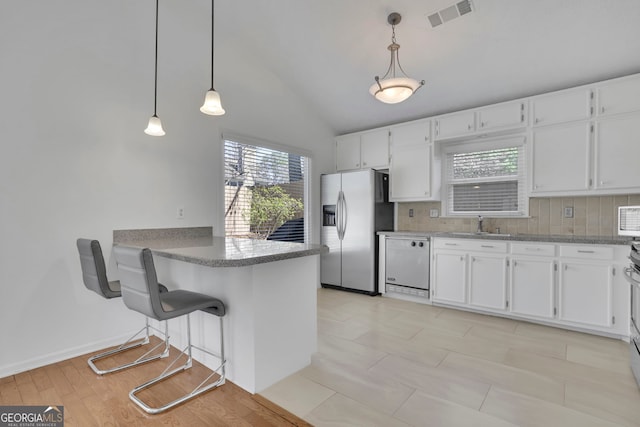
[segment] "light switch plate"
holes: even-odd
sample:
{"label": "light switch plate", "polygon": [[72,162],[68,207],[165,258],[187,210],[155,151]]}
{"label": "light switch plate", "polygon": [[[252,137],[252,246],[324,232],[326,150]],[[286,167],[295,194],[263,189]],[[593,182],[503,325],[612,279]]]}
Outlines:
{"label": "light switch plate", "polygon": [[435,218],[439,217],[439,213],[438,209],[430,209],[430,216],[431,218]]}
{"label": "light switch plate", "polygon": [[414,215],[414,211],[411,207],[409,210],[409,217],[413,217]]}
{"label": "light switch plate", "polygon": [[564,217],[567,218],[573,218],[573,207],[564,207]]}

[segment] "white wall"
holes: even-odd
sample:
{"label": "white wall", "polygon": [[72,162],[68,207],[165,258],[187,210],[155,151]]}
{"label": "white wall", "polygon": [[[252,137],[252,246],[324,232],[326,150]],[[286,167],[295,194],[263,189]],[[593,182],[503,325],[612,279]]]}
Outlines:
{"label": "white wall", "polygon": [[[230,16],[216,21],[216,89],[221,93],[226,116],[208,117],[198,111],[209,85],[210,1],[202,0],[160,2],[160,26],[158,112],[168,135],[159,139],[142,133],[153,110],[154,1],[129,1],[68,0],[64,2],[6,0],[0,3],[0,329],[0,377],[105,346],[141,324],[143,319],[125,309],[120,300],[105,301],[83,287],[75,244],[78,236],[101,240],[111,275],[115,276],[111,255],[112,229],[222,225],[219,136],[222,129],[312,151],[313,155],[313,201],[316,212],[319,196],[319,173],[332,171],[332,132],[297,95],[259,62],[249,46],[235,44]],[[175,219],[177,206],[185,207],[185,220]],[[313,237],[317,243],[319,225],[315,222]]]}

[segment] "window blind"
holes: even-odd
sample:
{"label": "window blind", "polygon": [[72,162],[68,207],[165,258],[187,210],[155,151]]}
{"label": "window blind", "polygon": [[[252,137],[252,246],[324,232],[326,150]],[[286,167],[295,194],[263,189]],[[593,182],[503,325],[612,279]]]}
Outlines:
{"label": "window blind", "polygon": [[445,175],[447,194],[447,215],[472,215],[521,216],[526,214],[525,179],[526,175],[524,145],[490,147],[486,142],[480,148],[470,145],[466,151],[454,151],[446,153],[446,166]]}
{"label": "window blind", "polygon": [[298,242],[305,242],[304,198],[306,173],[308,161],[307,157],[269,148],[224,139],[225,187],[225,236]]}

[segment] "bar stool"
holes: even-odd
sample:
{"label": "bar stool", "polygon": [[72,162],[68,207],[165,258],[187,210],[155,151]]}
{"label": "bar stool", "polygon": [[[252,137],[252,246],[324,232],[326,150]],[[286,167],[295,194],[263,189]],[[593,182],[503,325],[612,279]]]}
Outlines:
{"label": "bar stool", "polygon": [[[126,341],[116,348],[93,356],[88,359],[88,364],[96,374],[101,375],[118,371],[168,356],[169,352],[169,345],[168,326],[165,321],[165,330],[161,331],[150,325],[148,317],[144,326]],[[107,299],[121,297],[121,285],[119,281],[108,281],[103,255],[99,241],[81,238],[76,241],[80,258],[83,280],[86,288]],[[141,356],[131,362],[120,365],[113,368],[101,370],[95,365],[96,361],[148,344],[151,330],[156,331],[164,336],[163,340]],[[159,292],[164,293],[168,291],[164,285],[158,284]],[[160,353],[155,352],[164,345],[164,349]],[[144,332],[144,336],[137,338]]]}
{"label": "bar stool", "polygon": [[[114,251],[120,276],[122,295],[126,306],[151,318],[162,321],[186,315],[187,319],[187,333],[188,343],[184,350],[175,358],[159,376],[133,389],[129,394],[130,399],[149,414],[156,414],[162,412],[225,383],[225,365],[223,327],[223,317],[226,311],[225,305],[219,299],[199,293],[183,290],[177,290],[164,293],[158,292],[157,277],[152,254],[148,248],[143,249],[115,246]],[[136,396],[137,393],[192,366],[192,348],[202,351],[220,360],[220,364],[214,371],[189,393],[169,403],[159,407],[151,407]],[[190,313],[198,310],[205,311],[218,317],[220,330],[220,353],[218,354],[191,344]],[[187,361],[182,365],[170,371],[171,367],[186,353]],[[209,385],[204,385],[216,374],[220,377]]]}

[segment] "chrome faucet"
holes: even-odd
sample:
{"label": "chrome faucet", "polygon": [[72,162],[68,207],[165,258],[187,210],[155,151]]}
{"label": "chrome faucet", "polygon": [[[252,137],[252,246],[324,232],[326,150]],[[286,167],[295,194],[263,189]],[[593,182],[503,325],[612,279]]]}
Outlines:
{"label": "chrome faucet", "polygon": [[477,233],[482,233],[483,231],[483,218],[480,214],[478,217],[478,220]]}

